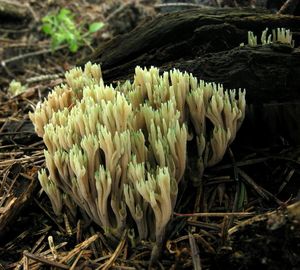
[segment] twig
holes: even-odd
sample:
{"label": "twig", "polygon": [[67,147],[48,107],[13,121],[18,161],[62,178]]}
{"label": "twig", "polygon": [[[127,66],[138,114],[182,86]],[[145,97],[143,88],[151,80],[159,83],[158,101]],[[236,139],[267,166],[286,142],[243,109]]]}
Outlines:
{"label": "twig", "polygon": [[283,181],[276,195],[278,195],[285,187],[289,182],[292,177],[295,173],[296,171],[295,169],[291,169],[288,174]]}
{"label": "twig", "polygon": [[197,221],[188,220],[186,223],[189,225],[198,227],[202,228],[216,231],[220,231],[220,226],[216,224],[212,223],[203,222]]}
{"label": "twig", "polygon": [[108,16],[105,18],[106,23],[107,22],[117,15],[119,13],[123,11],[123,9],[129,5],[128,3],[120,5],[115,11],[114,11]]}
{"label": "twig", "polygon": [[69,261],[72,258],[78,253],[85,249],[92,243],[97,239],[98,239],[99,236],[96,234],[87,239],[83,242],[80,244],[79,244],[71,251],[64,257],[59,261],[61,263]]}
{"label": "twig", "polygon": [[189,242],[191,250],[191,254],[194,270],[200,270],[202,269],[200,257],[199,252],[198,246],[197,245],[195,239],[191,233],[189,233]]}
{"label": "twig", "polygon": [[21,134],[36,134],[32,131],[15,131],[13,132],[1,132],[1,136],[9,136]]}
{"label": "twig", "polygon": [[35,51],[37,52],[32,52],[25,54],[20,55],[12,57],[8,59],[4,60],[1,61],[1,65],[4,67],[9,63],[21,60],[22,59],[43,54],[46,54],[52,52],[52,50],[50,49],[43,49],[45,50]]}
{"label": "twig", "polygon": [[25,4],[32,15],[33,19],[34,17],[35,22],[38,22],[39,20],[39,18],[34,10],[30,4],[31,3],[27,3]]}
{"label": "twig", "polygon": [[222,217],[227,216],[242,217],[246,217],[255,215],[255,213],[251,212],[226,212],[222,213],[190,213],[184,214],[186,213],[174,213],[175,216],[192,217]]}
{"label": "twig", "polygon": [[[53,52],[53,50],[51,49],[45,49],[43,50],[37,51],[24,54],[9,58],[10,59],[3,60],[1,61],[1,65],[4,67],[9,63],[21,60],[22,59],[34,56],[45,54]],[[66,45],[62,45],[56,49],[56,51],[62,49],[66,47]]]}
{"label": "twig", "polygon": [[[276,209],[276,210],[258,215],[251,218],[240,223],[233,227],[228,230],[228,235],[230,236],[238,231],[239,229],[251,224],[252,224],[255,222],[263,221],[267,219],[271,216],[278,213],[278,209]],[[300,203],[299,201],[286,207],[286,216],[288,216],[291,218],[295,218],[299,219],[300,207]]]}
{"label": "twig", "polygon": [[12,159],[0,161],[0,168],[17,163],[21,163],[25,162],[32,161],[32,162],[38,160],[36,159],[44,158],[44,156],[43,151],[40,151],[40,155],[33,156],[29,157],[25,157],[17,159]]}
{"label": "twig", "polygon": [[[201,180],[198,187],[197,186],[196,196],[194,204],[194,212],[196,212],[200,211],[200,204],[203,192],[203,183],[202,178]],[[196,217],[191,220],[196,221],[197,221],[196,216],[193,217]]]}
{"label": "twig", "polygon": [[216,254],[216,253],[215,249],[211,246],[209,242],[205,240],[202,236],[198,234],[194,234],[195,239],[196,237],[197,242],[201,242],[200,243],[203,247],[204,248],[210,253],[212,254]]}
{"label": "twig", "polygon": [[[300,165],[300,161],[287,157],[283,156],[279,156],[271,155],[267,157],[264,157],[255,159],[251,159],[244,161],[240,161],[236,162],[236,166],[239,167],[254,165],[258,163],[262,163],[269,160],[278,160],[289,161],[298,165]],[[211,169],[213,171],[218,171],[228,169],[233,167],[233,165],[231,164],[227,164],[225,165],[217,166]]]}
{"label": "twig", "polygon": [[[262,163],[269,160],[273,158],[274,157],[263,157],[261,158],[251,159],[243,161],[237,161],[235,165],[238,167],[248,166],[250,165],[254,165],[258,163]],[[225,165],[217,166],[211,169],[214,171],[218,171],[228,169],[233,167],[233,164],[227,164]]]}
{"label": "twig", "polygon": [[114,262],[120,254],[124,246],[126,241],[127,231],[128,230],[125,230],[117,247],[115,251],[110,258],[106,263],[97,268],[97,270],[99,269],[106,270],[110,269],[110,268]]}
{"label": "twig", "polygon": [[221,231],[220,235],[221,235],[222,246],[224,246],[228,238],[228,231],[230,223],[230,220],[228,216],[224,216],[222,224]]}
{"label": "twig", "polygon": [[47,235],[49,230],[52,228],[50,227],[48,227],[48,229],[36,242],[31,250],[31,253],[35,253],[35,252],[43,241]]}
{"label": "twig", "polygon": [[281,201],[275,196],[268,191],[266,190],[262,187],[256,184],[253,179],[242,170],[239,168],[237,168],[238,173],[239,173],[246,183],[250,185],[261,197],[267,200],[273,199],[274,201],[280,205],[282,204],[282,201]]}
{"label": "twig", "polygon": [[[0,202],[0,206],[1,208],[3,204],[6,200],[8,196],[9,197],[11,194],[11,192],[16,182],[19,177],[19,172],[14,178],[11,183],[9,187],[6,191]],[[17,199],[15,196],[13,199],[12,197],[10,204],[9,204],[5,207],[9,207],[13,205],[13,201],[14,203]]]}
{"label": "twig", "polygon": [[[236,189],[233,206],[232,208],[232,212],[236,212],[240,210],[240,203],[241,199],[244,200],[244,193],[242,193],[243,182],[242,184],[241,181],[240,181],[236,162],[235,157],[230,147],[229,146],[228,153],[232,162],[233,167],[233,171]],[[228,226],[231,227],[234,221],[234,216],[230,216],[229,220],[228,221]]]}
{"label": "twig", "polygon": [[[28,257],[25,256],[23,252],[24,259],[23,260],[23,269],[25,270],[29,270],[29,262]],[[25,250],[24,252],[29,252]]]}
{"label": "twig", "polygon": [[54,216],[51,216],[47,210],[34,198],[35,203],[42,209],[45,213],[57,226],[60,230],[61,232],[65,232],[64,228],[61,226],[59,224],[53,217]]}
{"label": "twig", "polygon": [[76,266],[76,265],[81,257],[81,256],[83,252],[83,251],[82,249],[74,261],[71,267],[70,266],[70,270],[74,270]]}
{"label": "twig", "polygon": [[[56,251],[57,250],[67,245],[69,243],[67,242],[63,242],[55,246]],[[40,255],[45,256],[50,254],[51,253],[51,249],[49,248],[48,250],[41,252],[40,251]],[[38,253],[37,251],[36,253]]]}
{"label": "twig", "polygon": [[51,80],[62,78],[61,77],[64,75],[61,73],[57,74],[51,74],[41,75],[33,77],[26,79],[26,83],[32,83]]}
{"label": "twig", "polygon": [[56,260],[58,256],[57,250],[56,250],[54,242],[53,237],[51,234],[48,238],[48,242],[51,252],[53,256],[54,260]]}
{"label": "twig", "polygon": [[71,268],[67,265],[53,261],[49,260],[44,258],[28,252],[29,251],[24,251],[23,254],[25,256],[28,258],[32,259],[32,260],[40,262],[50,266],[56,267],[62,269],[67,269]]}
{"label": "twig", "polygon": [[124,266],[120,265],[116,265],[115,267],[114,265],[114,269],[129,270],[136,270],[137,268],[136,267]]}
{"label": "twig", "polygon": [[206,6],[201,4],[187,3],[181,2],[183,3],[178,2],[180,3],[171,3],[155,4],[154,7],[156,9],[158,9],[166,7],[189,7],[193,8],[197,7],[200,8],[204,8],[208,9],[209,7]]}
{"label": "twig", "polygon": [[278,14],[282,14],[291,15],[293,14],[299,2],[299,0],[287,0],[281,7],[279,11],[278,10]]}

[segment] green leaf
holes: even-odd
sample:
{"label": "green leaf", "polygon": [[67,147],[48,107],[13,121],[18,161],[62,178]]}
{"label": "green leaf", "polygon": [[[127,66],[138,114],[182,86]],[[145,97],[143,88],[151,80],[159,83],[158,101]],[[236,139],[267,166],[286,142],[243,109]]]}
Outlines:
{"label": "green leaf", "polygon": [[66,18],[62,18],[64,19],[59,22],[64,25],[68,28],[71,28],[76,29],[76,27],[75,23],[73,19],[68,17],[64,17]]}
{"label": "green leaf", "polygon": [[76,41],[72,41],[74,42],[69,42],[69,50],[72,52],[77,52],[77,51],[79,47]]}
{"label": "green leaf", "polygon": [[53,15],[48,15],[42,18],[42,22],[47,23],[51,23],[53,20]]}
{"label": "green leaf", "polygon": [[42,27],[42,31],[46,34],[52,35],[53,31],[53,26],[52,28],[51,24],[44,24]]}
{"label": "green leaf", "polygon": [[57,17],[59,18],[57,19],[63,20],[67,18],[73,19],[72,18],[72,13],[69,9],[63,8],[62,8],[59,13]]}
{"label": "green leaf", "polygon": [[76,37],[73,32],[67,31],[65,31],[61,33],[64,35],[64,36],[66,40],[75,40],[76,38]]}
{"label": "green leaf", "polygon": [[89,25],[89,30],[87,30],[91,33],[97,32],[99,30],[104,27],[105,24],[102,22],[95,22]]}
{"label": "green leaf", "polygon": [[52,45],[53,49],[55,49],[66,40],[64,35],[60,33],[55,33],[52,37]]}

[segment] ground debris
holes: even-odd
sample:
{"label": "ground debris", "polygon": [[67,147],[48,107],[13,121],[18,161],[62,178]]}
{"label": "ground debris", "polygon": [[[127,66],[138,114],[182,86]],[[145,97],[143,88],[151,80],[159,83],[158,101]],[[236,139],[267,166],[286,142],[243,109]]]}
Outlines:
{"label": "ground debris", "polygon": [[[103,232],[83,213],[79,212],[76,217],[66,212],[60,217],[55,216],[48,199],[42,191],[37,180],[37,173],[44,165],[44,143],[36,135],[28,114],[55,86],[63,82],[63,73],[81,59],[87,59],[108,39],[116,35],[129,32],[132,28],[156,15],[153,8],[157,1],[80,1],[74,4],[64,0],[57,1],[30,1],[22,0],[21,3],[28,8],[30,15],[33,19],[17,28],[12,27],[0,28],[0,56],[2,60],[0,69],[0,174],[0,269],[129,269],[148,269],[152,243],[146,241],[136,246],[129,231],[125,230],[120,240],[114,241],[108,240]],[[159,269],[240,269],[250,269],[258,266],[275,269],[296,269],[300,267],[299,201],[300,148],[289,144],[284,140],[274,147],[256,148],[247,146],[233,145],[222,163],[206,171],[200,186],[196,187],[187,181],[198,177],[193,170],[193,159],[190,158],[185,186],[181,186],[189,196],[179,198],[174,217],[168,228],[162,254],[154,268]],[[87,14],[89,21],[103,21],[108,25],[104,32],[95,37],[90,47],[86,46],[74,56],[64,47],[53,53],[49,47],[49,41],[39,33],[39,20],[50,10],[54,10],[63,5],[80,14]],[[241,34],[233,25],[216,23],[214,30],[222,34],[230,33],[229,38],[223,40],[229,50],[235,46],[232,37],[241,38]],[[103,74],[109,76],[115,76],[126,65],[128,54],[113,54],[110,74]],[[163,43],[157,52],[164,56],[185,48],[187,54],[197,52],[190,50],[190,43],[180,43],[178,48],[171,42],[170,51]],[[24,85],[26,91],[13,97],[7,90],[11,79],[16,79]],[[195,29],[195,42],[200,49],[199,43],[208,32],[207,27]],[[138,39],[147,46],[163,41],[152,35],[145,44],[145,32],[143,38]],[[215,47],[213,40],[208,40],[206,52],[211,53]],[[193,1],[200,4],[204,2],[221,6],[221,1]],[[131,57],[136,61],[136,47],[130,46]],[[253,1],[227,1],[234,4],[255,2]],[[203,57],[204,51],[198,50],[196,56]],[[237,56],[248,56],[236,49]],[[177,38],[181,33],[177,32],[169,38]],[[117,44],[120,48],[126,46],[126,42]],[[165,65],[175,59],[166,58]],[[153,59],[154,51],[151,61],[162,61],[162,58]],[[205,60],[205,66],[207,71],[210,62]],[[220,9],[218,17],[225,16]],[[229,21],[239,22],[232,17]],[[213,75],[216,67],[212,65]],[[290,129],[282,132],[290,133]],[[114,72],[117,65],[121,66]],[[222,50],[220,54],[227,55]]]}

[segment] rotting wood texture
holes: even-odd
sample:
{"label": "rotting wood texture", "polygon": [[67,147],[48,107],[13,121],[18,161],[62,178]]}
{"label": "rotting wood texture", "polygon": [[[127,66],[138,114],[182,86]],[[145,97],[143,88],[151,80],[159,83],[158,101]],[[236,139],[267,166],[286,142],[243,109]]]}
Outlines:
{"label": "rotting wood texture", "polygon": [[[267,138],[266,143],[274,143],[282,140],[282,134],[285,134],[287,140],[292,143],[300,144],[300,116],[299,112],[300,96],[300,51],[298,47],[300,43],[300,17],[270,14],[260,10],[224,10],[197,9],[162,15],[124,35],[117,37],[111,41],[99,47],[93,56],[88,59],[84,59],[82,63],[90,60],[94,62],[101,63],[105,80],[111,82],[133,78],[132,77],[136,65],[148,67],[152,65],[159,67],[163,70],[174,68],[191,72],[200,79],[224,84],[226,88],[245,88],[247,92],[247,102],[249,106],[245,126],[251,126],[252,131],[256,125],[263,127]],[[240,47],[240,43],[247,43],[247,31],[253,31],[257,36],[259,41],[261,33],[267,27],[271,29],[282,27],[292,30],[295,43],[294,49],[279,45],[258,46],[254,48]],[[244,134],[249,134],[249,130],[245,128]],[[270,115],[276,117],[270,122]],[[258,133],[256,138],[261,139]]]}

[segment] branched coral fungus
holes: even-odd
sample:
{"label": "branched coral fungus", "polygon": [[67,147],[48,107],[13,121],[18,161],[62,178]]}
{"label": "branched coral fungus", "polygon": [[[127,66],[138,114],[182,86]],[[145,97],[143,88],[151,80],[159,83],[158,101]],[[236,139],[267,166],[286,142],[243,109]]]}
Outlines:
{"label": "branched coral fungus", "polygon": [[48,174],[43,169],[39,175],[40,183],[51,200],[55,214],[59,214],[67,206],[74,214],[74,205],[81,207],[94,221],[104,229],[108,236],[120,237],[125,227],[135,228],[138,240],[150,240],[156,243],[156,250],[162,243],[166,226],[171,218],[176,201],[179,183],[185,173],[187,154],[187,140],[197,144],[200,173],[207,167],[212,166],[221,160],[228,146],[234,139],[244,117],[245,111],[245,92],[232,90],[224,91],[222,85],[199,81],[190,74],[181,72],[175,69],[160,75],[157,68],[152,67],[148,70],[137,67],[133,82],[120,83],[115,87],[105,85],[102,79],[100,66],[87,63],[84,70],[77,67],[66,74],[67,84],[57,86],[30,116],[38,135],[42,137],[46,145],[45,155]]}
{"label": "branched coral fungus", "polygon": [[[267,28],[262,32],[260,40],[261,41],[261,45],[265,45],[275,43],[283,44],[287,45],[291,47],[294,47],[294,41],[292,38],[292,33],[289,29],[281,28],[272,29],[272,33],[268,35],[268,28]],[[258,46],[257,38],[252,31],[248,31],[248,44],[251,48],[252,47]],[[242,43],[241,46],[244,46],[244,43]]]}

